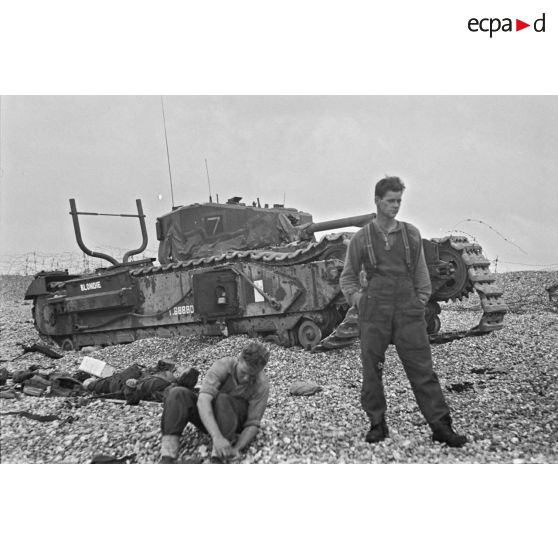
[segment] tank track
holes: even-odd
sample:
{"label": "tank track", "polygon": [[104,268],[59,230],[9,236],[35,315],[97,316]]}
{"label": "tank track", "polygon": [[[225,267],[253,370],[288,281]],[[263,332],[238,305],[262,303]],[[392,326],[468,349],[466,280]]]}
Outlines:
{"label": "tank track", "polygon": [[[481,308],[483,312],[477,325],[467,330],[434,333],[429,335],[430,344],[441,344],[471,336],[485,335],[497,330],[502,329],[504,317],[508,309],[503,299],[503,291],[496,283],[496,276],[489,271],[490,262],[482,253],[482,249],[480,245],[472,243],[465,237],[451,236],[431,241],[441,244],[448,242],[453,249],[459,254],[467,272],[467,278],[461,291],[447,300],[461,300],[473,291],[479,296]],[[355,307],[351,307],[342,323],[327,337],[320,342],[314,349],[315,351],[342,348],[351,345],[359,335],[358,318],[358,313]]]}
{"label": "tank track", "polygon": [[[444,343],[469,336],[484,335],[502,328],[507,307],[502,298],[502,290],[496,284],[496,276],[489,271],[490,262],[485,258],[479,245],[471,243],[464,237],[448,237],[432,240],[441,244],[449,241],[452,248],[458,252],[466,268],[468,277],[464,289],[451,300],[461,300],[473,291],[478,294],[483,312],[478,324],[469,330],[436,333],[429,336],[430,342],[434,344]],[[228,263],[252,261],[277,266],[291,266],[325,258],[341,249],[347,244],[353,233],[345,233],[328,234],[316,242],[299,242],[283,247],[283,251],[266,250],[232,251],[222,255],[195,259],[158,266],[144,266],[130,269],[131,276],[142,276],[216,266]],[[350,346],[359,335],[358,316],[355,308],[350,308],[341,324],[327,337],[322,340],[313,350],[328,350]],[[139,328],[127,330],[126,335],[131,341],[149,336],[161,336],[184,335],[197,329],[191,326],[164,326],[160,328]],[[105,339],[104,344],[119,343],[121,338],[115,330],[101,334]],[[51,283],[52,292],[62,294],[65,282]],[[61,339],[52,339],[58,343]]]}
{"label": "tank track", "polygon": [[440,239],[434,239],[435,242],[442,243],[448,241],[453,249],[459,252],[462,260],[465,265],[468,277],[468,282],[460,296],[453,298],[460,300],[464,297],[468,297],[472,289],[479,297],[481,307],[483,312],[477,325],[468,330],[434,334],[430,335],[430,343],[443,343],[464,337],[484,335],[503,328],[504,317],[508,309],[503,297],[503,292],[501,288],[496,282],[496,276],[490,272],[490,261],[482,254],[482,247],[476,243],[472,243],[465,237],[457,237],[453,236]]}
{"label": "tank track", "polygon": [[251,261],[281,266],[289,266],[306,263],[327,257],[327,253],[346,245],[353,233],[332,233],[315,242],[297,242],[281,247],[281,251],[260,249],[243,251],[230,251],[225,254],[194,259],[168,264],[158,267],[150,267],[131,271],[132,275],[145,275],[173,270],[198,268],[242,261]]}

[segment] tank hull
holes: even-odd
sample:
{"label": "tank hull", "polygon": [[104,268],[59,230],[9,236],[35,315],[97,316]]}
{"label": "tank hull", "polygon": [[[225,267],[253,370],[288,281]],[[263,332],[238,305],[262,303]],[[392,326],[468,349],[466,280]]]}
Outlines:
{"label": "tank hull", "polygon": [[[52,291],[35,297],[34,315],[37,331],[65,348],[77,349],[83,346],[123,343],[154,336],[166,337],[192,334],[211,335],[247,334],[254,336],[269,336],[275,341],[287,346],[300,343],[297,325],[310,319],[320,330],[316,343],[340,322],[347,308],[338,280],[343,264],[338,260],[326,260],[291,266],[278,266],[255,262],[236,262],[186,269],[181,265],[166,268],[150,266],[112,270],[57,282]],[[34,280],[39,282],[43,279],[39,276]]]}

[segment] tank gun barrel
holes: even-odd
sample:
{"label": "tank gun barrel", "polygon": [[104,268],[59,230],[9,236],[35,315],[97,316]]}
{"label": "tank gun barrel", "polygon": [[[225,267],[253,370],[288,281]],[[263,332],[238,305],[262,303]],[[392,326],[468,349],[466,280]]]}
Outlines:
{"label": "tank gun barrel", "polygon": [[332,220],[313,223],[305,227],[305,232],[311,234],[322,231],[342,228],[354,226],[355,227],[362,227],[372,220],[374,213]]}

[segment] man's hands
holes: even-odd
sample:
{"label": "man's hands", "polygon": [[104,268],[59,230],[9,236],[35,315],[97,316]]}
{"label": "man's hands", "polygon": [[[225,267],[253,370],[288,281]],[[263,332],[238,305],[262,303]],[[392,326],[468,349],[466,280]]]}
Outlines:
{"label": "man's hands", "polygon": [[229,441],[225,438],[221,436],[213,440],[212,460],[214,456],[217,458],[219,463],[230,463],[235,461],[239,461],[243,458],[240,452],[236,447],[231,445]]}
{"label": "man's hands", "polygon": [[243,457],[242,451],[247,447],[256,436],[259,430],[259,428],[255,426],[249,426],[244,428],[235,444],[233,445],[225,438],[221,435],[213,438],[213,454],[220,458],[230,460],[241,460]]}
{"label": "man's hands", "polygon": [[218,436],[213,439],[213,449],[216,456],[222,458],[236,458],[239,454],[238,450],[233,447],[229,441],[224,436]]}
{"label": "man's hands", "polygon": [[234,446],[224,437],[219,428],[214,415],[212,405],[212,396],[206,393],[200,393],[197,404],[201,420],[212,439],[213,448],[212,455],[226,461],[242,459],[242,451],[248,446],[258,433],[259,427],[252,425],[248,426],[243,429]]}

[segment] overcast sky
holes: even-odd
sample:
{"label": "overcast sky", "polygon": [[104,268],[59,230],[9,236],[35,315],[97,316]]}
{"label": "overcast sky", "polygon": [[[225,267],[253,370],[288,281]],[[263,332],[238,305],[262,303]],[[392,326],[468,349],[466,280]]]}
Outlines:
{"label": "overcast sky", "polygon": [[[425,238],[445,236],[454,230],[474,236],[491,260],[498,258],[498,270],[558,268],[557,182],[558,172],[558,96],[169,96],[164,101],[175,205],[208,201],[209,192],[204,158],[208,163],[212,194],[222,201],[237,195],[250,204],[258,196],[263,203],[283,203],[311,213],[316,221],[361,214],[373,210],[372,185],[385,174],[399,174],[407,186],[399,218],[417,224]],[[156,250],[155,218],[171,208],[171,194],[160,96],[3,96],[1,102],[0,254],[20,254],[28,252],[78,252],[69,211],[69,198],[75,198],[79,211],[135,213],[135,198],[141,198],[146,215],[150,249]],[[83,237],[88,247],[136,248],[141,244],[139,227],[133,219],[82,217]]]}

